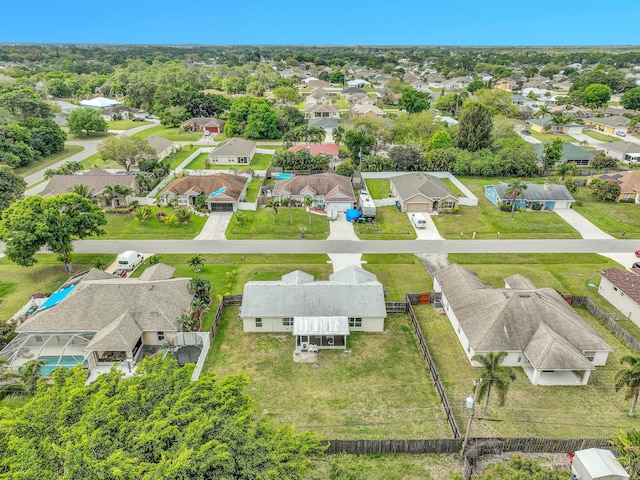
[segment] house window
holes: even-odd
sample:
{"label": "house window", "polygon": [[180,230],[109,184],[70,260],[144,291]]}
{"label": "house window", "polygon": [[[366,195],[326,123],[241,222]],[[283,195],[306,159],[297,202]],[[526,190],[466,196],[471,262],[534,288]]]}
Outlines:
{"label": "house window", "polygon": [[351,317],[350,316],[348,320],[349,326],[350,327],[361,327],[362,325],[362,318]]}
{"label": "house window", "polygon": [[163,331],[158,331],[157,334],[158,341],[160,342],[164,341],[166,337],[165,336],[165,332]]}
{"label": "house window", "polygon": [[238,157],[238,163],[243,164],[244,164],[248,163],[248,158],[246,157]]}
{"label": "house window", "polygon": [[262,328],[263,325],[262,318],[256,318],[255,321],[255,327],[258,328]]}
{"label": "house window", "polygon": [[595,357],[595,351],[585,351],[584,354],[589,361],[593,362]]}
{"label": "house window", "polygon": [[469,343],[467,346],[467,350],[469,354],[471,352],[471,348]]}
{"label": "house window", "polygon": [[520,356],[518,356],[517,363],[520,363],[522,359],[522,357]]}
{"label": "house window", "polygon": [[293,326],[294,322],[294,321],[293,317],[286,317],[284,318],[283,319],[283,326]]}

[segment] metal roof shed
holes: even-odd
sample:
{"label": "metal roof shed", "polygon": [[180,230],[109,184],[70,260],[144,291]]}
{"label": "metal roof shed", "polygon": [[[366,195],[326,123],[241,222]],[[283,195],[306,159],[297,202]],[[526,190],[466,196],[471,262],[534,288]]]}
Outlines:
{"label": "metal roof shed", "polygon": [[590,449],[580,450],[575,452],[572,465],[572,472],[576,475],[579,480],[625,480],[630,478],[630,476],[615,458],[611,451],[603,449],[592,448]]}

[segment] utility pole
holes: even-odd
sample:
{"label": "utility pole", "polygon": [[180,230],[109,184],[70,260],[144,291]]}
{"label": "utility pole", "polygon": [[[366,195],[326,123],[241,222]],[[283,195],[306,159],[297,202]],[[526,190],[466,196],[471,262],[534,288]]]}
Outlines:
{"label": "utility pole", "polygon": [[465,408],[470,408],[471,412],[465,435],[462,446],[461,456],[464,456],[466,449],[468,445],[468,441],[473,421],[475,417],[477,396],[479,388],[483,380],[484,379],[480,378],[474,381],[475,388],[473,397],[467,397],[465,404]]}

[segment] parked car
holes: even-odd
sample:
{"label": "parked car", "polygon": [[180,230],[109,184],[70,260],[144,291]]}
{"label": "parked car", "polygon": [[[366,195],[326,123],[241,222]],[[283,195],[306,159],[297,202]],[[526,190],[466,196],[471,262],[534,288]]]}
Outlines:
{"label": "parked car", "polygon": [[529,135],[532,133],[527,129],[523,129],[522,132],[523,135]]}
{"label": "parked car", "polygon": [[113,275],[116,277],[126,277],[127,273],[127,270],[122,268],[119,268],[113,272]]}
{"label": "parked car", "polygon": [[138,117],[136,117],[131,121],[136,122],[143,122],[144,120],[145,119]]}
{"label": "parked car", "polygon": [[626,136],[626,132],[622,131],[616,131],[615,134],[621,137],[625,137]]}
{"label": "parked car", "polygon": [[640,262],[635,262],[632,266],[631,268],[636,268],[640,269]]}
{"label": "parked car", "polygon": [[636,250],[635,252],[635,256],[639,258],[640,258],[640,250]]}

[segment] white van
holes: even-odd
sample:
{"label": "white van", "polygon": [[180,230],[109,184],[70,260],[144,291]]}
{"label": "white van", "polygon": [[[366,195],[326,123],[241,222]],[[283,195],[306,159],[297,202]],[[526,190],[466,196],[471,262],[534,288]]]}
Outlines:
{"label": "white van", "polygon": [[415,228],[422,229],[426,228],[426,220],[423,214],[421,213],[414,213],[412,214],[411,215],[411,220]]}
{"label": "white van", "polygon": [[143,261],[143,255],[135,251],[126,251],[119,255],[118,256],[118,268],[127,270],[131,271],[132,270]]}

